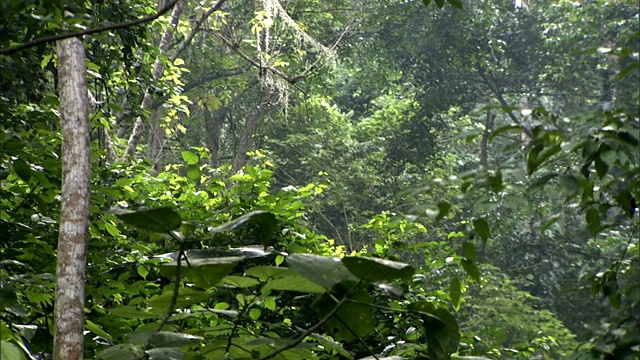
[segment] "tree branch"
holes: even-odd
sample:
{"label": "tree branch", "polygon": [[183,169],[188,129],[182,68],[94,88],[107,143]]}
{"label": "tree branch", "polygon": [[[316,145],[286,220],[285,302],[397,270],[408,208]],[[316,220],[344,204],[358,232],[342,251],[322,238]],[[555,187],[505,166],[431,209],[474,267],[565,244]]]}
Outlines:
{"label": "tree branch", "polygon": [[264,356],[257,359],[258,360],[266,360],[271,359],[275,357],[283,352],[296,346],[302,342],[305,338],[325,324],[339,309],[348,299],[348,294],[343,297],[329,313],[323,317],[320,321],[301,333],[301,335],[292,341],[286,344],[282,347]]}
{"label": "tree branch", "polygon": [[173,0],[155,14],[145,17],[139,19],[131,20],[115,24],[107,25],[78,32],[74,32],[54,35],[42,37],[19,45],[3,49],[0,49],[0,55],[9,54],[30,48],[42,44],[49,43],[64,39],[83,36],[101,32],[125,28],[152,21],[158,18],[170,10],[180,0]]}

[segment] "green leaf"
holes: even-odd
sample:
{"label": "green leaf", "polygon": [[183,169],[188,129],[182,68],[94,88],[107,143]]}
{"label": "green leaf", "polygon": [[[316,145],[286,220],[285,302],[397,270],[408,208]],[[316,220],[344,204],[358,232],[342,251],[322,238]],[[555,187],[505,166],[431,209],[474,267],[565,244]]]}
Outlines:
{"label": "green leaf", "polygon": [[488,183],[492,191],[496,193],[502,190],[503,188],[503,181],[502,174],[500,169],[497,169],[494,174],[489,174],[488,179]]}
{"label": "green leaf", "polygon": [[179,214],[169,207],[163,207],[161,208],[151,209],[134,212],[127,212],[126,210],[116,209],[112,210],[119,219],[139,229],[160,233],[169,233],[170,231],[178,229],[182,225],[182,220]]}
{"label": "green leaf", "polygon": [[153,319],[158,317],[158,315],[146,311],[138,308],[134,306],[119,306],[108,311],[112,315],[130,319],[140,319],[138,320],[147,319]]}
{"label": "green leaf", "polygon": [[358,280],[345,266],[338,258],[329,257],[307,254],[293,254],[286,259],[289,266],[301,275],[328,290],[337,284],[345,280],[357,282]]}
{"label": "green leaf", "polygon": [[541,163],[542,162],[538,160],[539,153],[543,150],[544,146],[540,144],[536,144],[538,145],[533,146],[530,151],[528,155],[527,162],[527,173],[528,175],[532,175],[533,173]]}
{"label": "green leaf", "polygon": [[599,214],[597,209],[592,207],[587,211],[586,216],[587,228],[588,230],[592,235],[596,235],[600,229],[601,226],[600,221]]}
{"label": "green leaf", "polygon": [[23,351],[15,344],[11,342],[5,341],[0,341],[0,358],[3,360],[26,360],[26,357]]}
{"label": "green leaf", "polygon": [[609,166],[599,157],[601,156],[596,156],[594,160],[594,165],[597,175],[601,178],[602,178],[607,174]]}
{"label": "green leaf", "polygon": [[450,297],[452,302],[452,306],[455,311],[458,311],[460,308],[460,303],[462,291],[461,288],[461,284],[460,280],[456,277],[451,281],[449,292]]}
{"label": "green leaf", "polygon": [[522,132],[522,128],[521,126],[511,125],[507,125],[498,128],[494,130],[492,130],[488,140],[490,142],[498,135],[505,132],[510,131],[517,131],[518,133]]}
{"label": "green leaf", "polygon": [[490,234],[490,230],[487,221],[481,218],[477,218],[473,220],[473,227],[475,231],[482,239],[486,241],[489,238]]}
{"label": "green leaf", "polygon": [[189,165],[194,165],[198,163],[199,161],[199,157],[195,153],[188,151],[183,151],[181,152],[183,160]]}
{"label": "green leaf", "polygon": [[560,215],[555,215],[550,218],[542,225],[540,229],[540,233],[542,233],[547,230],[560,219]]}
{"label": "green leaf", "polygon": [[558,174],[554,172],[555,173],[550,173],[544,174],[544,175],[533,180],[527,188],[527,192],[531,194],[532,193],[542,188],[552,179],[558,176]]}
{"label": "green leaf", "polygon": [[427,301],[410,304],[409,309],[423,315],[423,323],[427,337],[427,351],[429,359],[438,360],[442,360],[449,359],[450,355],[457,350],[460,341],[459,328],[455,319],[447,310],[432,303]]}
{"label": "green leaf", "polygon": [[[244,259],[241,257],[216,257],[210,258],[189,259],[189,267],[183,260],[181,263],[181,276],[192,282],[197,286],[201,288],[208,288],[214,286],[230,273],[239,262]],[[175,262],[162,264],[160,267],[160,274],[172,280],[175,278],[177,263]]]}
{"label": "green leaf", "polygon": [[171,348],[176,347],[187,346],[199,343],[205,339],[202,337],[189,334],[160,331],[153,337],[151,342],[152,346],[157,347],[161,346],[165,348]]}
{"label": "green leaf", "polygon": [[201,177],[201,171],[199,166],[195,165],[188,165],[187,173],[187,177],[192,181],[199,182],[199,181]]}
{"label": "green leaf", "polygon": [[575,177],[576,176],[564,174],[566,175],[561,175],[558,179],[558,183],[565,189],[569,191],[575,191],[579,189],[580,185],[579,180]]}
{"label": "green leaf", "polygon": [[89,320],[85,320],[85,326],[86,330],[88,330],[99,336],[108,340],[112,340],[113,339],[111,335],[106,332],[98,325],[94,323]]}
{"label": "green leaf", "polygon": [[112,223],[107,221],[107,222],[104,223],[105,229],[110,235],[114,237],[118,237],[120,235],[120,231]]}
{"label": "green leaf", "polygon": [[312,333],[308,336],[316,341],[326,349],[334,351],[338,354],[347,359],[354,359],[353,355],[346,350],[344,348],[341,343],[336,342],[325,336],[316,333]]}
{"label": "green leaf", "polygon": [[283,267],[269,266],[256,266],[245,270],[245,275],[254,277],[260,279],[261,281],[265,281],[271,278],[277,278],[287,276],[293,276],[293,274],[297,274],[292,269]]}
{"label": "green leaf", "polygon": [[141,347],[131,344],[120,344],[108,348],[101,352],[97,357],[98,360],[124,360],[141,359],[145,357],[145,351]]}
{"label": "green leaf", "polygon": [[[185,288],[181,288],[179,292],[175,307],[178,309],[188,307],[195,304],[207,301],[211,298],[212,294],[211,292],[205,291],[191,287],[187,287]],[[170,304],[173,296],[173,290],[171,291],[167,291],[160,295],[156,295],[147,300],[148,305],[154,308],[154,313],[164,314],[167,308]]]}
{"label": "green leaf", "polygon": [[25,161],[18,159],[12,164],[13,168],[16,173],[21,179],[27,183],[29,183],[28,182],[32,175],[32,171],[30,167]]}
{"label": "green leaf", "polygon": [[461,260],[461,264],[466,273],[474,280],[479,281],[481,276],[480,272],[475,263],[469,260],[465,259]]}
{"label": "green leaf", "polygon": [[630,145],[634,146],[638,146],[640,143],[637,137],[628,132],[624,131],[618,131],[617,134],[618,138],[622,141]]}
{"label": "green leaf", "polygon": [[255,286],[261,284],[257,279],[247,277],[230,275],[223,278],[219,284],[220,285],[241,288],[247,288]]}
{"label": "green leaf", "polygon": [[258,242],[266,246],[271,245],[271,241],[273,238],[277,229],[277,221],[275,216],[272,212],[258,211],[253,211],[231,221],[216,227],[209,232],[213,234],[231,230],[242,226],[246,224],[257,224],[259,227],[259,232],[260,238]]}
{"label": "green leaf", "polygon": [[422,0],[423,3],[425,7],[428,7],[431,2],[431,0]]}
{"label": "green leaf", "polygon": [[459,9],[462,9],[463,7],[462,1],[460,0],[447,0],[448,3],[455,7]]}
{"label": "green leaf", "polygon": [[438,213],[436,217],[435,216],[435,221],[437,222],[441,220],[446,216],[447,216],[451,208],[451,204],[447,202],[440,202],[438,205]]}
{"label": "green leaf", "polygon": [[631,218],[634,216],[635,212],[636,205],[636,201],[628,190],[625,189],[615,196],[614,198],[618,204],[622,209],[627,216]]}
{"label": "green leaf", "polygon": [[160,347],[162,348],[154,348],[146,351],[149,360],[179,360],[183,359],[184,355],[182,350],[175,348]]}
{"label": "green leaf", "polygon": [[379,282],[390,281],[400,279],[410,279],[413,275],[415,271],[413,267],[407,264],[378,258],[364,257],[344,257],[342,262],[348,270],[358,278],[371,282]]}
{"label": "green leaf", "polygon": [[291,276],[275,279],[268,281],[265,287],[269,289],[281,291],[295,291],[303,293],[311,293],[320,294],[326,291],[323,287],[308,279],[296,274],[298,276]]}
{"label": "green leaf", "polygon": [[[343,289],[345,294],[349,292],[349,301],[343,303],[333,316],[324,325],[328,333],[337,341],[351,341],[360,338],[365,338],[374,331],[375,325],[372,314],[372,307],[368,305],[374,301],[369,293],[363,288],[359,287],[354,291]],[[314,309],[318,312],[320,316],[324,316],[334,309],[336,304],[333,298],[326,294],[315,302]],[[342,297],[338,294],[338,298]]]}
{"label": "green leaf", "polygon": [[477,259],[477,252],[475,246],[470,242],[464,242],[462,245],[463,251],[465,258],[471,261],[476,261]]}
{"label": "green leaf", "polygon": [[443,8],[445,1],[446,0],[435,0],[436,5],[441,9]]}

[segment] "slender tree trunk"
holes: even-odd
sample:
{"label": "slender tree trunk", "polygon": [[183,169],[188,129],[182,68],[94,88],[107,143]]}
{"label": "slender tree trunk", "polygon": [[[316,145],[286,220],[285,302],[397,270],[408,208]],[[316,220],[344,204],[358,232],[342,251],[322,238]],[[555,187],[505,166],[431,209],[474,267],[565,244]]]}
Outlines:
{"label": "slender tree trunk", "polygon": [[57,275],[55,299],[55,334],[53,358],[57,360],[70,360],[83,359],[84,299],[85,276],[87,251],[90,186],[90,140],[88,117],[88,103],[85,61],[85,48],[81,40],[76,37],[58,41],[56,48],[59,64],[60,108],[60,117],[63,141],[62,146],[62,164],[63,168],[61,213],[57,254]]}
{"label": "slender tree trunk", "polygon": [[[170,26],[163,35],[159,46],[160,54],[165,56],[169,48],[173,34],[173,29],[177,26],[182,12],[187,2],[186,0],[182,0],[176,4],[172,12],[170,20]],[[131,158],[134,156],[137,145],[144,131],[144,122],[142,117],[138,117],[128,141],[125,156]],[[162,77],[164,70],[164,64],[158,59],[156,59],[152,69],[152,73],[154,81],[158,80]],[[143,109],[150,109],[153,103],[154,98],[150,86],[146,91],[144,95],[141,107]],[[156,122],[150,127],[158,126],[157,121],[152,114],[148,120]],[[162,141],[151,136],[151,141],[156,141],[162,143]],[[160,132],[154,132],[154,135],[160,136],[164,133]],[[155,158],[155,154],[152,154],[152,158]],[[161,0],[160,5],[163,4]]]}
{"label": "slender tree trunk", "polygon": [[206,108],[204,110],[204,118],[207,135],[205,136],[207,147],[211,154],[211,167],[219,167],[219,160],[220,141],[222,126],[228,109],[224,107],[220,109],[211,111]]}
{"label": "slender tree trunk", "polygon": [[267,103],[265,95],[258,106],[256,106],[246,120],[244,130],[239,141],[233,165],[233,172],[240,170],[246,164],[246,153],[251,149],[251,140],[256,130],[258,121],[264,111]]}

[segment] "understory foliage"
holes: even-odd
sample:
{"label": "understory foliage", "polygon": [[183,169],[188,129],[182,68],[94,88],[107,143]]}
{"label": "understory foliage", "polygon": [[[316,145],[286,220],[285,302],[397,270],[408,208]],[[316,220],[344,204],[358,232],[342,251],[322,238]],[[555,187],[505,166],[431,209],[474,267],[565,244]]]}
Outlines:
{"label": "understory foliage", "polygon": [[[638,201],[640,197],[640,66],[637,4],[626,0],[604,1],[408,1],[191,1],[179,1],[155,20],[84,35],[91,109],[91,201],[85,298],[84,358],[125,359],[633,359],[640,356],[640,260]],[[0,249],[0,358],[9,360],[50,358],[53,351],[56,269],[62,178],[57,61],[51,42],[33,42],[49,36],[113,25],[157,14],[157,4],[150,1],[15,1],[0,3]]]}

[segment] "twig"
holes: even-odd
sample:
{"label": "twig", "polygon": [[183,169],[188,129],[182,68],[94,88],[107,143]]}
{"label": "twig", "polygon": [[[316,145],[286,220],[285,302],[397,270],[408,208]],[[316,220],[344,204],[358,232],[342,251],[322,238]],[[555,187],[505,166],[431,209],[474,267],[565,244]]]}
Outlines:
{"label": "twig", "polygon": [[264,356],[257,359],[258,360],[266,360],[271,359],[275,357],[283,352],[296,346],[302,342],[305,338],[318,329],[328,321],[339,309],[348,299],[349,294],[347,294],[338,302],[334,308],[317,323],[312,326],[303,332],[299,337],[288,343],[282,347]]}
{"label": "twig", "polygon": [[5,54],[9,54],[30,48],[42,44],[53,42],[64,39],[83,36],[106,31],[115,30],[132,26],[155,20],[170,10],[179,0],[173,0],[155,14],[145,17],[139,19],[131,20],[115,24],[107,25],[78,32],[67,33],[48,36],[43,37],[15,46],[3,49],[0,49],[0,55]]}
{"label": "twig", "polygon": [[176,263],[176,268],[175,285],[173,294],[169,305],[167,311],[154,331],[147,339],[143,348],[146,350],[150,348],[151,342],[155,336],[159,333],[166,324],[171,316],[177,303],[177,301],[179,294],[181,274],[181,260],[184,255],[186,260],[186,255],[183,248],[181,249],[178,256]]}

